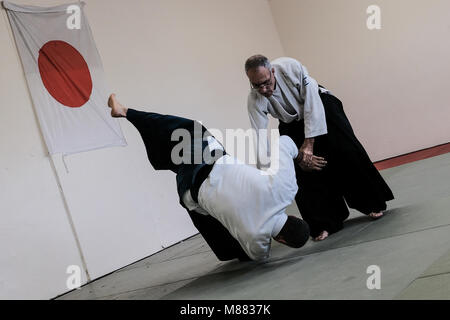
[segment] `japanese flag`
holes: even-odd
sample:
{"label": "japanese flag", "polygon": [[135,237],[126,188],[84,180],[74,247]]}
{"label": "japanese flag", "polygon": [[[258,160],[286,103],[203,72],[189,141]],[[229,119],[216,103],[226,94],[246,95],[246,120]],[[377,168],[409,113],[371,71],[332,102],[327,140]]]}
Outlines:
{"label": "japanese flag", "polygon": [[21,6],[4,1],[3,5],[7,12],[33,101],[42,132],[50,154],[58,153],[69,154],[112,146],[123,146],[127,145],[117,120],[111,117],[107,103],[108,95],[102,63],[93,39],[91,31],[83,11],[84,2],[80,2],[52,7]]}

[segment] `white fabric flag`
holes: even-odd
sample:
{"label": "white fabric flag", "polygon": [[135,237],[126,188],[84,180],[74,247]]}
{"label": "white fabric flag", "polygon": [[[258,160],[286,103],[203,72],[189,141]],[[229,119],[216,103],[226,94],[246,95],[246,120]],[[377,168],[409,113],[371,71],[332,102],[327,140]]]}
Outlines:
{"label": "white fabric flag", "polygon": [[21,6],[4,1],[3,5],[7,12],[24,69],[28,85],[44,137],[50,154],[60,153],[69,154],[106,147],[127,145],[118,121],[110,116],[110,110],[107,105],[108,94],[102,63],[83,9],[85,2],[79,2],[51,7]]}

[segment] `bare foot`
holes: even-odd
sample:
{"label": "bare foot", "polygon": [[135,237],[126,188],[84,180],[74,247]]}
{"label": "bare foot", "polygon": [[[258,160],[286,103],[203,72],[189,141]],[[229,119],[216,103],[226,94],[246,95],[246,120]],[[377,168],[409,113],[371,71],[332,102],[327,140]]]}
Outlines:
{"label": "bare foot", "polygon": [[119,103],[117,99],[115,93],[111,94],[108,100],[108,106],[112,109],[111,112],[111,116],[114,117],[126,117],[127,112],[128,108],[125,107]]}
{"label": "bare foot", "polygon": [[314,237],[314,241],[321,241],[328,237],[329,233],[328,235],[328,232],[325,230],[321,232],[320,235],[315,238]]}
{"label": "bare foot", "polygon": [[376,212],[378,213],[373,212],[369,214],[369,218],[370,216],[371,218],[376,220],[377,219],[381,218],[383,216],[383,212]]}

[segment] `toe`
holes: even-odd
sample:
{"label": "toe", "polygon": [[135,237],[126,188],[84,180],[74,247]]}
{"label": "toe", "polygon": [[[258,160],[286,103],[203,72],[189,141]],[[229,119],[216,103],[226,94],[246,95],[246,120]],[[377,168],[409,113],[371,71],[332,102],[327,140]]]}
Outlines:
{"label": "toe", "polygon": [[375,219],[381,218],[383,215],[383,213],[382,212],[378,212],[376,213],[374,212],[368,215],[372,218]]}
{"label": "toe", "polygon": [[316,241],[321,241],[328,237],[328,232],[326,231],[322,231],[319,236],[318,236],[315,238],[313,239]]}

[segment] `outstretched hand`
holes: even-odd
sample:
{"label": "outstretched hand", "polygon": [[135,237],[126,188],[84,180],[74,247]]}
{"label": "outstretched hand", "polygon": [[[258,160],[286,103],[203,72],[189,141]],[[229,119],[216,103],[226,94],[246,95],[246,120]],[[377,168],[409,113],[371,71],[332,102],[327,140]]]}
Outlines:
{"label": "outstretched hand", "polygon": [[303,171],[320,171],[326,166],[327,162],[325,158],[316,156],[315,155],[311,153],[299,152],[299,157],[297,157],[297,161],[300,167]]}

